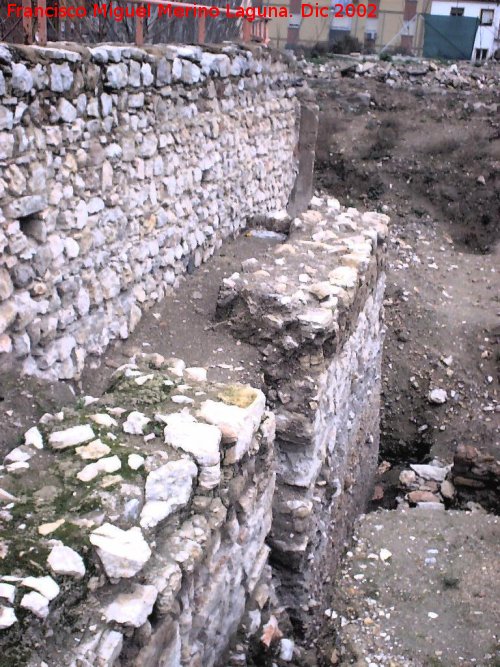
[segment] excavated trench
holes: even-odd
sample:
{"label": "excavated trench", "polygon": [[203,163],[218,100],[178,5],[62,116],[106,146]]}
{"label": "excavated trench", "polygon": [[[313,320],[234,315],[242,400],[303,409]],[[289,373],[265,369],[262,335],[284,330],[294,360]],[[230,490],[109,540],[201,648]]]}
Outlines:
{"label": "excavated trench", "polygon": [[[494,411],[498,409],[498,368],[500,331],[493,315],[498,311],[498,276],[500,201],[499,165],[500,144],[498,123],[494,113],[495,95],[491,88],[474,94],[479,116],[470,114],[470,91],[443,89],[425,90],[417,85],[393,89],[381,81],[361,77],[309,81],[319,97],[320,119],[316,161],[316,183],[347,204],[384,211],[391,217],[385,313],[387,331],[384,347],[379,471],[371,508],[395,509],[404,493],[398,475],[411,464],[427,464],[436,459],[449,466],[459,446],[470,445],[498,460]],[[475,494],[465,487],[452,499],[444,499],[447,507],[465,508]],[[427,396],[437,386],[448,391],[445,405],[433,405]],[[498,496],[482,503],[490,510],[498,506]]]}

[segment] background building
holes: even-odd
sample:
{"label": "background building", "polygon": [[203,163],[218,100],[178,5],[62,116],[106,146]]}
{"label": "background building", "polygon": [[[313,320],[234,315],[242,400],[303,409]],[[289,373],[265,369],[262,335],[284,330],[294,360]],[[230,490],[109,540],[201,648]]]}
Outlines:
{"label": "background building", "polygon": [[[312,48],[318,45],[330,45],[344,41],[346,37],[355,38],[359,47],[365,52],[379,53],[384,50],[411,55],[457,59],[472,59],[481,60],[491,57],[500,46],[500,3],[495,1],[481,0],[452,1],[448,0],[356,0],[312,0],[305,2],[298,0],[277,0],[273,5],[289,7],[290,18],[272,19],[269,24],[270,43],[279,48]],[[345,7],[352,4],[356,9],[355,16],[347,17]],[[355,41],[349,43],[356,47]],[[312,16],[303,16],[309,12]]]}

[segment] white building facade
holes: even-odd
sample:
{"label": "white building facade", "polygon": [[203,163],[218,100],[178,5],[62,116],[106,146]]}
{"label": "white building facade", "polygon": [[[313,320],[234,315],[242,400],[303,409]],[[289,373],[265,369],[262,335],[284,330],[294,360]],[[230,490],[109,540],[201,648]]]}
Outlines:
{"label": "white building facade", "polygon": [[492,57],[500,47],[500,2],[491,2],[479,0],[468,0],[464,1],[456,0],[452,1],[444,0],[433,0],[430,13],[433,15],[444,16],[463,16],[469,18],[475,18],[479,20],[472,53],[472,61],[481,61]]}

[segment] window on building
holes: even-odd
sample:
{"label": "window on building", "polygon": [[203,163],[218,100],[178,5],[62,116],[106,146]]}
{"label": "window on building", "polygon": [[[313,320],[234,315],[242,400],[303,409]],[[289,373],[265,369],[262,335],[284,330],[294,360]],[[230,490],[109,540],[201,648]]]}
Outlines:
{"label": "window on building", "polygon": [[480,13],[480,24],[485,26],[489,26],[493,25],[494,14],[494,10],[492,9],[482,9]]}
{"label": "window on building", "polygon": [[487,59],[488,53],[488,49],[475,48],[475,60],[478,61],[482,61]]}
{"label": "window on building", "polygon": [[374,30],[366,30],[364,36],[364,42],[365,46],[375,46],[377,36],[377,32]]}
{"label": "window on building", "polygon": [[463,16],[464,14],[464,8],[462,7],[452,7],[450,11],[450,15],[453,16]]}

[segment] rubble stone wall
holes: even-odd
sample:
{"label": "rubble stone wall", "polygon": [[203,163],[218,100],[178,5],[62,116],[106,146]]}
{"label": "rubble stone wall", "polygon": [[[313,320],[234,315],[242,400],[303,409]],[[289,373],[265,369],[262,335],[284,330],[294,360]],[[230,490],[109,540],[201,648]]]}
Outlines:
{"label": "rubble stone wall", "polygon": [[242,229],[250,217],[286,208],[297,174],[299,109],[292,71],[281,55],[256,47],[251,50],[230,45],[209,52],[198,47],[172,46],[139,49],[126,46],[99,46],[89,49],[66,44],[49,47],[0,47],[0,364],[17,359],[25,372],[50,379],[78,377],[87,356],[97,359],[112,339],[127,337],[137,324],[143,310],[162,298],[166,291],[177,284],[179,276],[206,261],[226,238]]}
{"label": "rubble stone wall", "polygon": [[0,521],[4,528],[0,542],[0,648],[11,664],[32,667],[186,667],[246,664],[245,649],[255,637],[261,649],[263,636],[276,643],[282,636],[275,617],[284,611],[308,636],[328,605],[329,585],[350,528],[367,499],[378,452],[385,246],[388,216],[341,208],[337,201],[313,198],[311,209],[292,219],[279,214],[261,222],[285,230],[263,255],[243,261],[241,271],[223,280],[218,299],[218,313],[235,336],[257,346],[261,352],[262,388],[208,383],[206,370],[155,354],[138,354],[113,374],[110,388],[100,399],[84,396],[77,405],[42,417],[6,457],[0,475]]}
{"label": "rubble stone wall", "polygon": [[24,443],[11,451],[4,462],[0,491],[2,531],[0,589],[0,646],[5,664],[34,667],[150,667],[211,666],[219,662],[237,628],[257,629],[271,591],[266,537],[270,529],[275,477],[273,458],[274,416],[266,410],[264,393],[245,385],[220,385],[207,382],[204,368],[186,368],[180,359],[166,359],[150,353],[116,371],[109,391],[100,399],[86,396],[81,405],[44,417],[25,434]]}
{"label": "rubble stone wall", "polygon": [[306,630],[326,601],[328,578],[332,575],[355,517],[364,507],[369,496],[379,448],[379,408],[383,333],[384,256],[388,217],[384,215],[341,208],[337,200],[312,199],[313,208],[291,221],[289,239],[265,257],[246,261],[242,272],[226,279],[219,300],[220,315],[229,320],[234,334],[261,348],[269,402],[276,415],[277,486],[273,509],[273,525],[269,541],[280,598],[286,605],[291,616]]}

